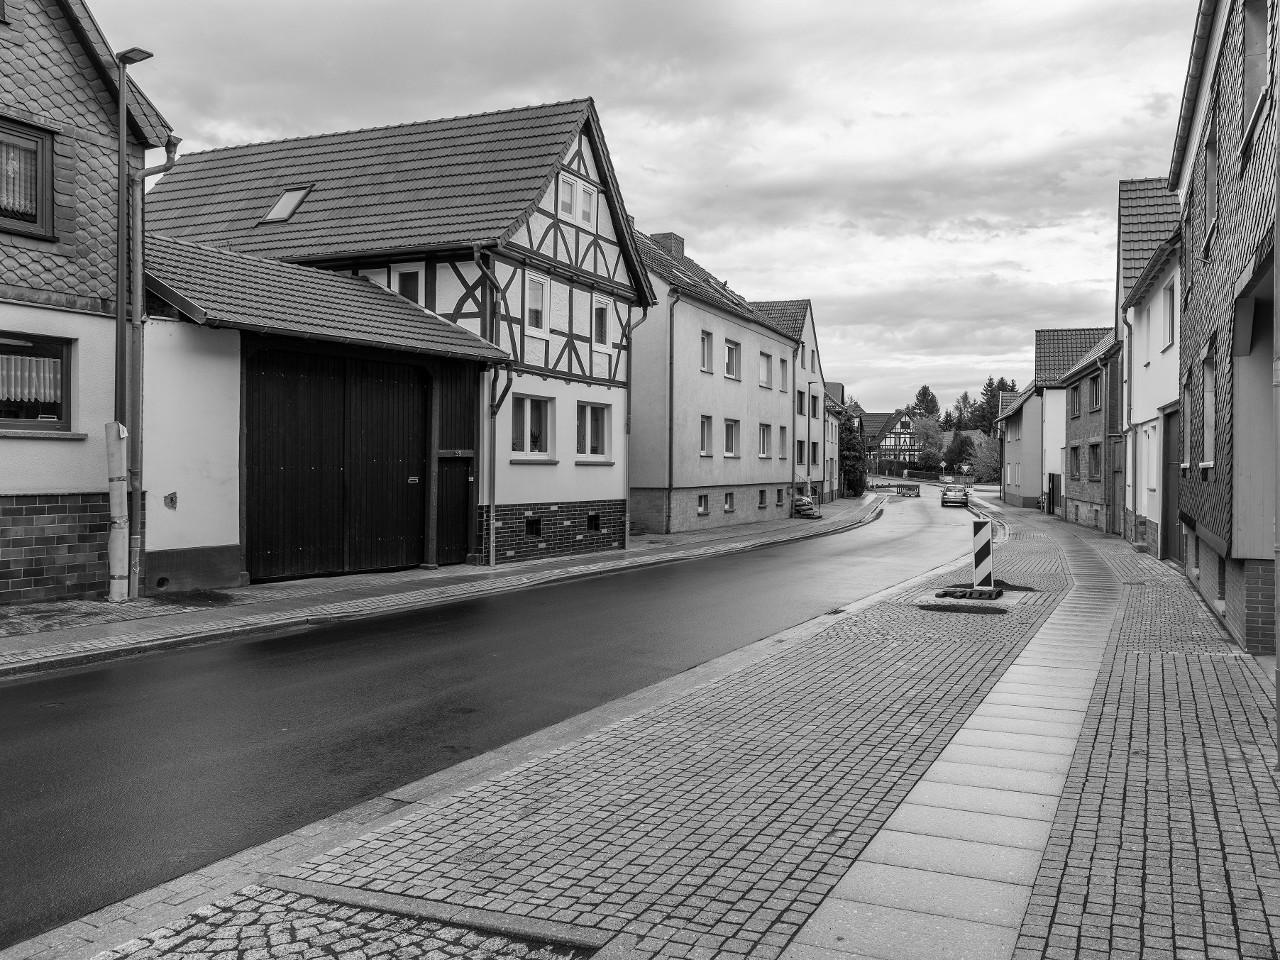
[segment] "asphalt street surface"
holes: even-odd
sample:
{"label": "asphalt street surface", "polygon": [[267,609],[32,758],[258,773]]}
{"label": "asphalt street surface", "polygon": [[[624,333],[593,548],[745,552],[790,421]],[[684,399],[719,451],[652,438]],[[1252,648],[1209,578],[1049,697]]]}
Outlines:
{"label": "asphalt street surface", "polygon": [[969,512],[942,509],[928,490],[922,499],[889,504],[882,519],[859,530],[717,558],[676,563],[436,607],[423,611],[281,638],[225,642],[0,685],[0,905],[0,949],[126,897],[585,711],[906,579],[963,553],[970,540]]}

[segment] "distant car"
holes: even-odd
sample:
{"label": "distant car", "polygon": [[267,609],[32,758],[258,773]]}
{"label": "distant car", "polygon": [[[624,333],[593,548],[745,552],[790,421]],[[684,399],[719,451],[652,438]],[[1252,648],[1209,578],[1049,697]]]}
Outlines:
{"label": "distant car", "polygon": [[941,504],[944,508],[949,505],[955,505],[963,507],[968,507],[968,492],[964,486],[952,484],[944,487],[941,494]]}
{"label": "distant car", "polygon": [[805,496],[795,496],[793,502],[793,508],[796,516],[805,517],[816,517],[817,515],[813,500]]}
{"label": "distant car", "polygon": [[941,479],[944,484],[950,484],[954,482],[954,476],[943,476]]}

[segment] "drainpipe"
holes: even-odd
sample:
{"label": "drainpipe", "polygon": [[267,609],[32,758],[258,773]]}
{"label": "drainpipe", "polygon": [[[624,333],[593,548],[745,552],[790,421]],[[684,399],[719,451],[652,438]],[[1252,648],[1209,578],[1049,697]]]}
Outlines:
{"label": "drainpipe", "polygon": [[[496,459],[497,454],[496,425],[497,415],[511,389],[513,381],[513,364],[508,360],[504,365],[507,374],[506,383],[500,397],[497,391],[497,375],[495,365],[487,369],[490,391],[488,444],[487,442],[488,558],[490,567],[497,567],[496,542]],[[482,308],[481,325],[481,337],[491,343],[497,344],[497,304],[499,297],[505,305],[506,299],[497,277],[483,261],[481,250],[497,247],[493,241],[472,242],[472,259],[478,270],[492,289],[493,295],[487,316]]]}
{"label": "drainpipe", "polygon": [[671,533],[672,501],[674,486],[674,354],[675,308],[680,299],[680,289],[675,285],[668,287],[669,306],[668,353],[668,427],[667,431],[668,441],[668,469],[665,512],[664,533]]}
{"label": "drainpipe", "polygon": [[[1126,329],[1126,349],[1127,387],[1123,427],[1123,432],[1126,438],[1126,456],[1129,486],[1132,490],[1133,511],[1135,516],[1134,541],[1137,537],[1137,503],[1138,497],[1137,452],[1136,436],[1132,419],[1134,382],[1133,349],[1133,327],[1126,308],[1121,315],[1121,321]],[[1122,536],[1126,536],[1127,531],[1123,529],[1123,516],[1122,518]],[[1159,551],[1157,543],[1157,555]]]}
{"label": "drainpipe", "polygon": [[130,177],[133,228],[131,246],[133,299],[131,325],[129,375],[129,437],[130,495],[129,524],[129,597],[139,597],[142,559],[143,463],[143,327],[145,298],[143,268],[143,238],[144,186],[146,178],[167,172],[175,166],[180,138],[171,134],[165,143],[166,159],[162,164],[144,169]]}
{"label": "drainpipe", "polygon": [[[1275,546],[1273,574],[1280,569],[1280,443],[1276,434],[1280,427],[1280,364],[1277,360],[1277,340],[1274,319],[1275,310],[1273,297],[1273,399],[1274,415],[1272,441],[1275,446],[1276,462],[1274,502],[1275,508],[1274,538]],[[1275,674],[1275,691],[1277,750],[1276,772],[1280,772],[1280,657],[1277,656]],[[1273,69],[1271,75],[1273,104],[1280,98],[1280,72]],[[1276,634],[1280,636],[1280,592],[1272,591],[1276,593],[1273,612]],[[1273,249],[1280,249],[1280,213],[1273,221]],[[1273,209],[1280,211],[1280,165],[1276,172],[1275,194],[1274,199],[1277,205]],[[1276,648],[1280,652],[1280,642]]]}
{"label": "drainpipe", "polygon": [[626,443],[624,469],[624,520],[623,549],[629,548],[630,530],[630,467],[632,451],[630,445],[632,414],[632,381],[634,346],[634,330],[644,323],[647,318],[649,307],[644,306],[639,320],[635,324],[630,323],[630,307],[628,313],[628,322],[625,332],[627,348],[627,367],[625,417],[625,431]]}
{"label": "drainpipe", "polygon": [[[796,406],[794,402],[794,394],[798,379],[798,360],[800,345],[793,346],[791,370],[792,378],[792,386],[789,391],[789,403],[791,411],[791,424],[792,428],[789,443],[792,444],[792,450],[788,452],[794,454],[796,439]],[[789,498],[789,518],[794,519],[795,514],[794,504],[795,500],[794,485],[798,475],[793,457],[791,461],[792,465],[793,479],[791,494]]]}

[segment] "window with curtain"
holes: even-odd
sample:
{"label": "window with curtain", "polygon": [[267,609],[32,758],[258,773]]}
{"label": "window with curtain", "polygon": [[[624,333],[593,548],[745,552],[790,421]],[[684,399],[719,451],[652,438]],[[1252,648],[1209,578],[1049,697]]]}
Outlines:
{"label": "window with curtain", "polygon": [[52,179],[51,156],[52,135],[46,132],[0,121],[0,229],[43,236],[52,235]]}
{"label": "window with curtain", "polygon": [[0,425],[9,428],[48,429],[69,429],[66,407],[69,343],[0,332]]}

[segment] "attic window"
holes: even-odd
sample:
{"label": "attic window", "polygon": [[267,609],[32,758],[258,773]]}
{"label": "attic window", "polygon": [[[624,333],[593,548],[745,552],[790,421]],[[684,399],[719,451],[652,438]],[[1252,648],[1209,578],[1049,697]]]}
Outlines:
{"label": "attic window", "polygon": [[289,220],[312,188],[311,186],[297,188],[290,188],[285,190],[278,199],[275,204],[262,220],[263,223],[276,222],[281,222]]}

